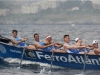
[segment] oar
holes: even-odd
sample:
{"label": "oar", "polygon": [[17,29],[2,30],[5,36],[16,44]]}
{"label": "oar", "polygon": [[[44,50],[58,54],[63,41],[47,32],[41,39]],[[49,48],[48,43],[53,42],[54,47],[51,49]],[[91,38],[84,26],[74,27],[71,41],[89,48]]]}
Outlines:
{"label": "oar", "polygon": [[53,49],[51,59],[50,70],[52,70],[52,66],[54,55],[54,51],[55,49],[53,45],[52,51]]}
{"label": "oar", "polygon": [[82,75],[84,75],[86,64],[86,47],[84,50],[84,65],[82,73]]}
{"label": "oar", "polygon": [[19,65],[21,69],[22,60],[25,53],[26,41],[25,42],[25,47],[23,48],[23,52],[21,57],[20,64]]}
{"label": "oar", "polygon": [[54,50],[52,51],[51,62],[51,66],[50,66],[52,70],[52,66],[54,54]]}

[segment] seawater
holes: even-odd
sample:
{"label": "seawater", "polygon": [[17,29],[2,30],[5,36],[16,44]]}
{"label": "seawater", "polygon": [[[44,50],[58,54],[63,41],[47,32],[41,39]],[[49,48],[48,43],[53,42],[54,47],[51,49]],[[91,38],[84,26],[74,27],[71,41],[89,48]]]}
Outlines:
{"label": "seawater", "polygon": [[[63,43],[63,35],[68,34],[70,35],[71,39],[71,41],[72,45],[75,41],[73,40],[78,37],[82,38],[83,42],[83,43],[90,44],[91,44],[93,40],[98,40],[100,44],[100,25],[77,25],[73,26],[69,25],[0,25],[0,34],[5,37],[11,38],[12,34],[12,30],[14,29],[18,30],[18,36],[21,37],[26,37],[24,36],[28,37],[28,41],[26,42],[31,43],[33,43],[33,35],[34,33],[38,33],[40,36],[40,40],[44,41],[46,36],[49,35],[51,35],[54,41],[58,42]],[[82,71],[84,70],[78,70],[74,69],[66,68],[55,66],[52,67],[52,71],[50,73],[50,65],[41,63],[34,62],[28,61],[24,61],[23,60],[22,65],[20,69],[19,66],[20,59],[14,59],[10,58],[8,59],[0,60],[0,75],[82,75]],[[100,71],[98,70],[85,70],[84,74],[87,75],[99,75],[100,73]]]}

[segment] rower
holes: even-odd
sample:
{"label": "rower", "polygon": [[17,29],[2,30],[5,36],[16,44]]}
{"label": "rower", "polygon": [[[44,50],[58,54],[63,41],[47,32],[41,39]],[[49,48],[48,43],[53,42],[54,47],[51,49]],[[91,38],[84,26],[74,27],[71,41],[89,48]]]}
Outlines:
{"label": "rower", "polygon": [[40,41],[39,36],[38,32],[37,34],[36,32],[33,37],[34,37],[34,44],[29,45],[27,48],[31,50],[41,50],[48,47],[52,45],[53,44],[48,45],[44,45],[44,42]]}
{"label": "rower", "polygon": [[[88,45],[82,43],[82,39],[81,38],[77,38],[75,39],[75,44],[74,44],[75,46],[80,46],[80,48],[78,48],[79,52],[81,52],[81,53],[84,52],[85,48],[84,47],[86,47],[86,53],[89,53],[91,51],[88,49],[89,48]],[[87,47],[86,46],[87,46]],[[83,48],[82,47],[83,47]]]}
{"label": "rower", "polygon": [[65,51],[68,53],[72,53],[76,54],[80,53],[79,54],[84,54],[79,52],[80,51],[76,49],[85,48],[87,46],[80,46],[74,45],[70,45],[70,36],[68,35],[64,35],[63,39],[64,37],[64,46],[63,46]]}
{"label": "rower", "polygon": [[92,42],[94,48],[94,52],[96,55],[100,55],[100,48],[98,46],[98,41],[97,40],[93,40],[93,44]]}
{"label": "rower", "polygon": [[13,30],[12,33],[13,38],[11,39],[11,43],[16,46],[25,46],[25,41],[28,39],[26,37],[22,38],[17,37],[18,31],[17,30]]}
{"label": "rower", "polygon": [[63,45],[59,43],[57,43],[53,41],[52,42],[52,38],[49,34],[49,36],[46,36],[45,41],[43,45],[52,45],[48,47],[43,49],[45,51],[50,52],[54,51],[55,52],[65,53],[65,51],[63,50],[58,49],[61,48]]}
{"label": "rower", "polygon": [[33,44],[30,44],[27,48],[31,50],[34,50],[39,49],[37,47],[40,41],[39,38],[39,34],[37,33],[36,32],[33,36],[34,42],[33,40]]}

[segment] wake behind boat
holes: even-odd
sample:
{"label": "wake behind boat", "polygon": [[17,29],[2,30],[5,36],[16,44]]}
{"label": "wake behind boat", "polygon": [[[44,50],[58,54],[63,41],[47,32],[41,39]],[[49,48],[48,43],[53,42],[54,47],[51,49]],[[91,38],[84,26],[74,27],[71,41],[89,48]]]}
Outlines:
{"label": "wake behind boat", "polygon": [[[23,50],[25,50],[25,54],[23,56],[23,60],[29,60],[35,62],[33,61],[38,62],[51,64],[52,56],[52,52],[46,52],[42,50],[30,50],[26,49],[23,47],[18,47],[7,44],[7,40],[6,42],[6,44],[4,40],[2,41],[0,41],[0,57],[1,59],[8,58],[19,58],[19,60],[22,56]],[[84,63],[84,54],[80,54],[64,53],[58,53],[54,52],[53,60],[52,64],[58,66],[66,67],[67,68],[82,69],[83,69]],[[86,55],[86,69],[100,69],[100,56],[98,55]],[[9,39],[5,39],[8,40],[9,42]]]}

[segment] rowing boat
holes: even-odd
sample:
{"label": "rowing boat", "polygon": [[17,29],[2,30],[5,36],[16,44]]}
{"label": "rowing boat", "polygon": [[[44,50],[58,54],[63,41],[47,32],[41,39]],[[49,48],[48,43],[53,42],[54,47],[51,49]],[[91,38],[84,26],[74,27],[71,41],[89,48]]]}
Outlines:
{"label": "rowing boat", "polygon": [[[25,53],[23,57],[23,60],[27,60],[32,61],[50,64],[51,62],[51,58],[52,52],[46,52],[42,50],[32,50],[26,49],[23,47],[19,47],[13,46],[7,43],[1,42],[0,43],[0,57],[1,59],[8,58],[18,58],[20,59],[22,55],[24,49],[25,49]],[[69,68],[79,69],[83,69],[84,63],[84,54],[80,54],[64,53],[55,53],[54,51],[53,62],[52,64],[58,66]],[[86,55],[86,69],[100,69],[100,56],[98,55]]]}

